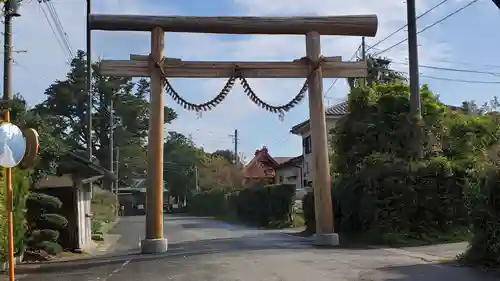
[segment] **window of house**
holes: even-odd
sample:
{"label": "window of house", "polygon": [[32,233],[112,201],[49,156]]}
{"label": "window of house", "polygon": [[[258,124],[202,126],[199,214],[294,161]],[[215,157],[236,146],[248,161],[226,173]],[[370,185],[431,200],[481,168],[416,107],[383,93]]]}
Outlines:
{"label": "window of house", "polygon": [[312,151],[312,149],[311,136],[308,136],[303,139],[303,143],[305,154],[310,154]]}
{"label": "window of house", "polygon": [[279,176],[279,182],[282,183],[283,181],[283,176]]}

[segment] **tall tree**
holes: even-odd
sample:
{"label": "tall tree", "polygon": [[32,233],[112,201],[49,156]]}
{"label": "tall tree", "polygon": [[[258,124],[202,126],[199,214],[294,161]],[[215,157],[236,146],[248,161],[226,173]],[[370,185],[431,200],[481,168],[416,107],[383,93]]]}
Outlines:
{"label": "tall tree", "polygon": [[183,197],[196,187],[196,169],[200,164],[204,154],[201,150],[197,148],[191,140],[182,134],[175,132],[169,132],[164,147],[164,157],[165,161],[164,168],[164,178],[171,195],[175,197]]}
{"label": "tall tree", "polygon": [[377,57],[371,55],[367,55],[366,59],[367,63],[367,68],[368,76],[364,80],[361,78],[348,78],[348,83],[351,89],[360,86],[361,81],[366,81],[367,87],[372,87],[374,83],[380,84],[384,84],[398,82],[406,82],[407,80],[406,76],[402,73],[391,69],[390,65],[391,61],[388,59]]}
{"label": "tall tree", "polygon": [[[88,145],[92,145],[94,153],[102,166],[109,168],[109,159],[110,113],[114,115],[116,139],[115,146],[120,147],[120,174],[125,176],[133,172],[143,173],[146,169],[145,146],[148,127],[149,113],[149,102],[145,99],[149,93],[149,83],[143,79],[135,84],[130,78],[120,77],[106,77],[99,75],[99,63],[93,63],[93,79],[92,83],[93,109],[92,115],[93,123],[93,137],[92,144],[87,144],[87,96],[85,88],[86,74],[86,64],[85,53],[80,50],[71,62],[69,71],[65,80],[58,80],[51,84],[45,92],[46,100],[34,107],[34,112],[41,116],[53,116],[45,122],[53,129],[53,135],[61,139],[67,149],[76,150],[85,150]],[[165,107],[165,122],[170,122],[178,116],[172,109]],[[115,100],[115,108],[109,108],[111,98]],[[130,180],[130,177],[121,177],[121,180]]]}
{"label": "tall tree", "polygon": [[11,105],[11,121],[22,129],[31,128],[35,129],[38,132],[40,145],[37,162],[35,162],[35,166],[31,175],[33,180],[35,181],[47,174],[52,174],[56,172],[57,164],[61,152],[64,151],[64,146],[62,142],[54,132],[54,128],[49,125],[53,116],[41,116],[33,110],[28,108],[28,104],[21,94],[16,93],[13,98]]}
{"label": "tall tree", "polygon": [[227,150],[216,150],[216,151],[212,153],[212,155],[221,157],[227,161],[229,163],[233,163],[236,158],[239,163],[240,161],[239,157],[235,156],[234,152],[230,150],[226,149]]}

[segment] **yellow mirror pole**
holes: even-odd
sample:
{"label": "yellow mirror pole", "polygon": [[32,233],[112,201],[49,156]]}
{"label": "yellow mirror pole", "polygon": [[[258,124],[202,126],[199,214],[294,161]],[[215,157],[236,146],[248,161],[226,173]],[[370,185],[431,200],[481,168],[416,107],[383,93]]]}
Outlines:
{"label": "yellow mirror pole", "polygon": [[[4,22],[4,73],[3,98],[6,103],[8,108],[4,114],[4,122],[10,122],[10,101],[12,98],[12,82],[11,78],[12,66],[12,18],[19,15],[12,14],[11,8],[12,0],[8,0],[4,2],[4,13],[5,17]],[[6,192],[8,233],[8,258],[9,270],[8,268],[9,281],[15,281],[14,265],[14,240],[13,217],[13,203],[12,180],[12,168],[6,168],[5,171]]]}
{"label": "yellow mirror pole", "polygon": [[[6,185],[7,217],[8,233],[7,237],[8,241],[8,262],[9,266],[8,269],[9,281],[15,281],[15,275],[14,246],[13,208],[13,199],[12,176],[12,168],[5,168],[5,181]],[[4,114],[4,122],[10,122],[10,112],[6,111]]]}

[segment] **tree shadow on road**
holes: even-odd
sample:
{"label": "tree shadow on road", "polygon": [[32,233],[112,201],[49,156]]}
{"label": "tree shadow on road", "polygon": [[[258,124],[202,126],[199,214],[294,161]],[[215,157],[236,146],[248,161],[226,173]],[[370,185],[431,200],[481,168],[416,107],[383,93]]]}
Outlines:
{"label": "tree shadow on road", "polygon": [[441,281],[445,280],[462,281],[489,281],[500,280],[500,274],[491,272],[492,273],[486,273],[474,268],[465,267],[459,266],[454,263],[449,262],[445,263],[440,263],[422,264],[406,266],[402,266],[386,267],[361,273],[358,279],[366,281]]}
{"label": "tree shadow on road", "polygon": [[[169,244],[168,252],[154,255],[141,254],[138,248],[119,251],[109,254],[83,258],[82,259],[65,261],[57,261],[36,265],[20,265],[16,267],[16,273],[21,274],[46,273],[68,271],[85,270],[89,269],[134,261],[149,261],[169,259],[174,259],[206,255],[225,253],[234,253],[244,251],[275,250],[296,250],[298,251],[315,249],[310,239],[301,237],[292,237],[287,235],[274,233],[272,234],[266,234],[250,235],[232,238],[223,238],[189,241]],[[358,249],[346,247],[336,247],[337,251],[354,251]]]}

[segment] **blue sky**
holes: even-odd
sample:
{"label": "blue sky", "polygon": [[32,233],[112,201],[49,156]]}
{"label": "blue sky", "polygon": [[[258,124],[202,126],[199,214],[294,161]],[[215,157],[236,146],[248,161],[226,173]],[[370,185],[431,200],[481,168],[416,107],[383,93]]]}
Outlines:
{"label": "blue sky", "polygon": [[[366,39],[370,46],[406,23],[405,3],[398,0],[229,0],[113,0],[99,1],[95,0],[94,13],[209,16],[252,15],[259,16],[369,14],[377,14],[379,19],[379,30],[376,37]],[[286,115],[282,123],[276,115],[268,113],[250,102],[238,85],[220,106],[198,118],[195,113],[184,111],[168,97],[164,100],[181,115],[167,130],[176,130],[193,137],[196,143],[209,150],[233,148],[229,135],[237,128],[240,134],[240,151],[250,159],[256,149],[266,144],[273,156],[295,156],[301,153],[301,138],[289,134],[290,127],[308,118],[307,100]],[[490,0],[481,1],[419,35],[420,64],[447,68],[470,69],[500,73],[500,58],[497,51],[500,41],[498,26],[500,22],[500,12]],[[28,50],[14,55],[14,90],[23,94],[31,104],[44,100],[43,92],[53,80],[63,78],[68,68],[67,62],[68,58],[58,44],[41,9],[47,10],[46,4],[25,0],[21,18],[15,20],[14,35],[14,50]],[[175,57],[187,60],[291,60],[305,56],[304,36],[246,36],[191,34],[167,34],[165,54],[169,57]],[[500,87],[500,78],[490,74],[474,74],[421,68],[422,75],[454,79],[499,82],[495,84],[462,83],[422,78],[420,83],[428,83],[434,92],[439,93],[442,101],[449,104],[459,104],[464,100],[475,100],[481,103],[495,96]],[[148,33],[93,32],[93,54],[95,58],[116,59],[127,59],[130,54],[147,54],[149,50],[149,37]],[[54,6],[74,51],[85,47],[85,0],[51,0]],[[262,79],[250,81],[257,94],[263,99],[273,104],[283,104],[295,96],[303,81],[299,79]],[[176,90],[188,100],[198,103],[205,102],[216,94],[225,83],[224,79],[170,79]],[[360,37],[324,37],[321,42],[324,56],[343,56],[345,61],[350,58],[361,41]],[[466,4],[470,0],[449,0],[448,2],[419,20],[417,24],[419,30],[431,24]],[[325,105],[334,104],[345,98],[347,91],[344,80],[339,80],[325,95]],[[383,54],[397,62],[404,63],[407,56],[407,44],[401,45]],[[378,45],[376,49],[384,49],[406,37],[406,33],[402,31],[390,39]],[[417,15],[440,2],[435,0],[419,0],[417,4]],[[333,79],[324,79],[325,92],[331,86]],[[407,71],[407,66],[403,64],[394,64],[398,70]]]}

